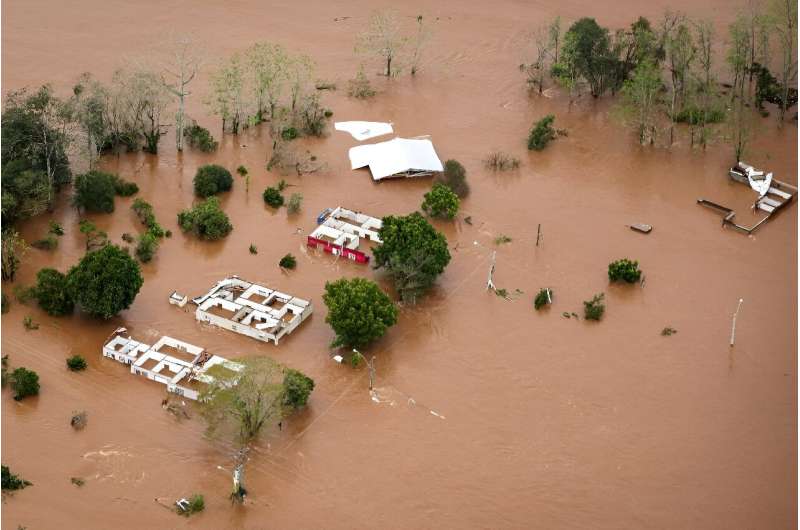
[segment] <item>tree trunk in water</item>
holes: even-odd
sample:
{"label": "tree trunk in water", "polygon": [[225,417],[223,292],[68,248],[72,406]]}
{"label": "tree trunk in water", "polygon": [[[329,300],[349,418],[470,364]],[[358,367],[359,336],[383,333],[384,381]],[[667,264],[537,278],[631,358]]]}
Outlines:
{"label": "tree trunk in water", "polygon": [[391,67],[392,57],[390,56],[388,57],[387,58],[387,78],[391,77]]}
{"label": "tree trunk in water", "polygon": [[184,106],[185,105],[184,100],[183,89],[181,89],[181,94],[179,98],[179,109],[176,115],[176,141],[177,151],[180,152],[183,150],[184,120],[185,113]]}

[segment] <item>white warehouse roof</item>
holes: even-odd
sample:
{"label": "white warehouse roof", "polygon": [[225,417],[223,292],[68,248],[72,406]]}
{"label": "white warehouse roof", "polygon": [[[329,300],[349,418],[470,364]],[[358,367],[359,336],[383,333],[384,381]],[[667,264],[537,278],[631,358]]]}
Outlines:
{"label": "white warehouse roof", "polygon": [[352,147],[349,151],[351,170],[369,166],[374,180],[380,180],[394,175],[405,174],[404,177],[443,171],[443,166],[434,149],[430,139],[411,139],[395,138],[389,141]]}

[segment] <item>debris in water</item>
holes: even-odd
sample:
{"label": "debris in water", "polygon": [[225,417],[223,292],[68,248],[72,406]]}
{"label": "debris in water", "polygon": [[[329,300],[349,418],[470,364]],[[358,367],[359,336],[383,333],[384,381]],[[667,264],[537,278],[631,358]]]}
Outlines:
{"label": "debris in water", "polygon": [[79,412],[73,412],[73,414],[70,421],[70,425],[76,430],[80,430],[84,428],[88,421],[88,417],[86,411],[81,411]]}
{"label": "debris in water", "polygon": [[661,334],[663,336],[670,336],[678,332],[677,331],[677,330],[671,327],[666,327],[662,329]]}
{"label": "debris in water", "polygon": [[70,480],[72,484],[78,486],[78,487],[82,487],[85,483],[84,479],[77,477],[71,477]]}
{"label": "debris in water", "polygon": [[568,319],[570,318],[570,313],[568,312],[564,312],[563,311],[562,316]]}
{"label": "debris in water", "polygon": [[628,225],[628,227],[632,230],[640,232],[646,234],[650,233],[652,230],[652,226],[647,224],[639,223],[635,223],[637,224]]}

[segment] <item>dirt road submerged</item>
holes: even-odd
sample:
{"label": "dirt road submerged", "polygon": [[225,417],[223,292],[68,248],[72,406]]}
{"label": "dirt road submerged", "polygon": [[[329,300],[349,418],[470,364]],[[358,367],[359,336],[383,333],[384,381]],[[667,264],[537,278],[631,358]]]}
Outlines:
{"label": "dirt road submerged", "polygon": [[[415,307],[402,309],[399,323],[370,351],[378,357],[378,403],[367,392],[366,372],[337,365],[328,358],[331,337],[321,296],[325,281],[345,276],[379,277],[372,269],[305,250],[304,239],[320,209],[341,204],[378,216],[416,210],[429,180],[373,183],[366,171],[350,172],[346,152],[355,142],[343,132],[306,143],[327,165],[325,172],[286,179],[304,198],[303,213],[294,217],[265,208],[260,191],[280,178],[263,170],[269,141],[261,130],[223,139],[216,154],[176,153],[168,135],[157,158],[140,154],[104,159],[102,166],[138,183],[162,225],[175,233],[144,268],[145,284],[131,309],[110,322],[48,317],[36,308],[16,305],[2,319],[2,347],[14,366],[28,366],[41,374],[42,395],[16,404],[5,392],[2,400],[3,462],[35,484],[4,502],[2,524],[32,528],[366,528],[783,528],[796,526],[796,205],[750,237],[720,229],[718,216],[694,204],[699,196],[733,207],[744,224],[754,221],[751,192],[724,176],[732,151],[720,141],[706,152],[690,152],[684,138],[674,149],[642,149],[610,116],[609,101],[585,99],[569,110],[564,96],[529,98],[519,69],[522,34],[558,13],[567,20],[590,15],[609,27],[623,26],[640,14],[656,19],[666,5],[571,3],[468,2],[427,8],[414,1],[401,9],[409,17],[423,11],[439,17],[424,69],[416,79],[378,80],[379,95],[368,103],[349,100],[341,90],[323,96],[335,119],[391,120],[400,136],[431,134],[439,155],[465,164],[472,191],[461,207],[473,222],[437,223],[448,239],[454,258],[432,294]],[[267,7],[248,0],[216,6],[204,1],[161,4],[6,2],[3,7],[3,91],[50,81],[63,90],[84,70],[106,80],[115,66],[167,28],[180,27],[203,36],[216,57],[267,39],[313,56],[321,76],[343,87],[359,65],[351,44],[373,5],[367,2],[325,3],[283,2]],[[309,374],[318,383],[307,410],[262,438],[246,472],[251,496],[245,508],[232,508],[227,502],[231,447],[204,438],[200,418],[179,422],[160,409],[163,388],[100,356],[103,339],[120,324],[145,341],[167,333],[228,357],[267,355]],[[264,283],[315,302],[315,315],[277,347],[197,324],[191,312],[166,303],[172,289],[195,296],[229,273]],[[241,178],[222,200],[235,228],[223,242],[204,243],[180,234],[174,214],[193,202],[191,181],[198,166],[213,161],[232,169],[243,163],[252,173],[249,194]],[[770,119],[759,132],[748,161],[796,184],[796,126],[778,130]],[[57,252],[30,251],[17,282],[29,284],[41,266],[66,270],[84,254],[76,215],[65,199],[52,217],[68,229]],[[541,153],[528,154],[522,142],[531,123],[549,112],[570,132]],[[90,217],[114,241],[141,230],[127,199],[118,199],[116,213]],[[638,258],[647,278],[645,289],[607,285],[607,262],[620,257]],[[155,497],[173,500],[193,492],[205,493],[207,511],[186,521],[152,502]],[[598,324],[561,318],[598,292],[606,292],[607,316]],[[519,172],[496,175],[483,170],[480,159],[497,147],[523,158]],[[713,18],[722,34],[736,5],[720,1],[669,7]],[[525,293],[511,303],[484,291],[489,255],[497,248],[496,285]],[[189,112],[219,137],[219,125],[201,106],[202,78]],[[541,314],[534,314],[531,297],[543,285],[555,289],[554,306]],[[25,223],[21,233],[30,242],[46,233],[47,216]],[[65,369],[64,358],[77,352],[89,360],[89,370],[75,375]],[[735,350],[728,349],[730,315],[742,297]],[[276,263],[288,251],[298,256],[298,270],[284,276]],[[69,414],[85,408],[89,427],[73,433]],[[634,221],[656,226],[648,237],[625,228]],[[27,333],[21,322],[29,313],[42,327]],[[659,336],[665,325],[679,330],[672,338]],[[544,232],[543,246],[534,246],[539,222]],[[494,247],[501,233],[513,238],[510,244]],[[70,484],[70,476],[87,479],[82,489]]]}

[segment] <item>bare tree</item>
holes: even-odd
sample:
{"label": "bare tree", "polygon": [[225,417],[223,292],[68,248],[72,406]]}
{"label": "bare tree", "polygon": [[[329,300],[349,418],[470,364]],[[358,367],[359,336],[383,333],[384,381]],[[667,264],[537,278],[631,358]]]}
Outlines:
{"label": "bare tree", "polygon": [[179,35],[173,37],[165,46],[165,50],[161,53],[163,57],[161,66],[162,72],[161,78],[163,84],[178,101],[178,107],[175,120],[176,140],[176,145],[178,152],[183,150],[184,129],[186,124],[185,99],[190,95],[189,86],[196,77],[203,63],[204,53],[202,45],[190,35]]}
{"label": "bare tree", "polygon": [[255,121],[259,122],[273,118],[276,109],[282,97],[289,73],[290,59],[283,46],[262,42],[253,45],[245,52],[247,72],[250,79],[250,89],[253,93],[256,109]]}
{"label": "bare tree", "polygon": [[170,102],[169,89],[165,87],[158,73],[141,67],[135,67],[134,69],[118,71],[115,77],[115,81],[121,84],[124,99],[129,109],[129,115],[134,124],[136,130],[143,136],[145,143],[144,150],[157,155],[159,139],[165,134],[164,128],[167,126],[162,122],[162,115],[166,110]]}
{"label": "bare tree", "polygon": [[769,13],[772,23],[772,28],[777,37],[777,42],[780,50],[781,64],[781,99],[779,119],[779,127],[783,123],[789,103],[790,86],[796,78],[797,74],[796,41],[798,10],[797,0],[772,0],[769,6]]}
{"label": "bare tree", "polygon": [[532,39],[534,54],[534,61],[526,66],[527,73],[528,77],[527,81],[531,89],[536,88],[539,94],[542,94],[545,75],[548,70],[549,59],[552,51],[552,42],[549,25],[542,25],[533,32]]}
{"label": "bare tree", "polygon": [[244,123],[248,116],[248,92],[246,88],[245,70],[241,56],[235,52],[230,58],[221,62],[218,67],[211,75],[211,90],[207,97],[206,101],[213,113],[221,118],[223,132],[228,128],[234,134],[238,134],[240,125]]}
{"label": "bare tree", "polygon": [[696,53],[696,51],[690,30],[685,23],[685,18],[681,17],[677,25],[672,26],[670,30],[664,37],[664,46],[667,59],[666,63],[669,74],[671,87],[670,92],[670,125],[669,146],[674,143],[674,126],[678,116],[685,103],[689,72]]}
{"label": "bare tree", "polygon": [[418,71],[423,51],[432,35],[432,28],[422,15],[417,15],[417,31],[413,40],[413,50],[411,60],[411,75],[414,76]]}
{"label": "bare tree", "polygon": [[716,83],[713,77],[713,50],[714,30],[710,21],[703,20],[695,23],[697,50],[697,57],[699,69],[696,75],[697,79],[696,85],[700,101],[699,123],[700,127],[700,143],[704,150],[707,146],[710,132],[708,125],[710,120],[711,107],[714,100]]}
{"label": "bare tree", "polygon": [[[397,14],[391,10],[375,11],[370,17],[367,29],[357,37],[356,50],[363,53],[375,55],[382,58],[386,62],[385,75],[390,78],[393,74],[392,64],[407,42],[407,38],[401,35],[401,29]],[[399,70],[395,64],[395,76]]]}

